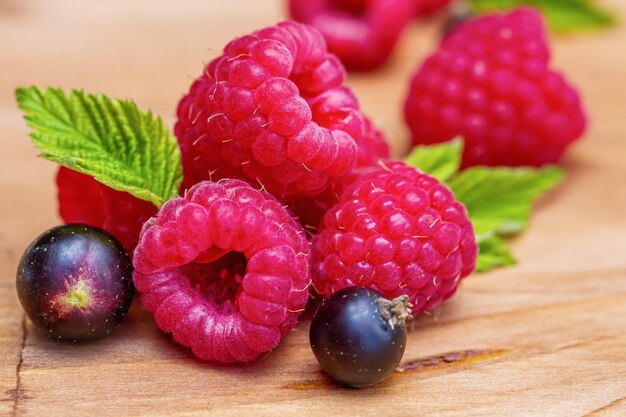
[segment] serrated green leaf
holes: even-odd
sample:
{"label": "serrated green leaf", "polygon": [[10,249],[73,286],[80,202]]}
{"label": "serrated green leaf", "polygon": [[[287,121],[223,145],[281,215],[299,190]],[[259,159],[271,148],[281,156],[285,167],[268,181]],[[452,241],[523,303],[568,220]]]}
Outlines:
{"label": "serrated green leaf", "polygon": [[443,182],[451,178],[459,169],[461,161],[461,156],[463,148],[463,143],[462,139],[456,139],[445,143],[427,146],[416,146],[410,154],[406,157],[405,162],[410,165],[419,169],[422,171],[431,175]]}
{"label": "serrated green leaf", "polygon": [[72,169],[94,177],[98,181],[116,190],[127,192],[138,198],[149,201],[159,207],[167,200],[177,195],[182,179],[182,168],[180,151],[176,140],[170,133],[160,117],[154,117],[151,112],[141,112],[133,101],[111,99],[103,95],[94,95],[75,90],[67,94],[62,89],[50,88],[43,90],[34,87],[16,89],[16,97],[20,108],[24,111],[27,124],[34,130],[31,134],[32,140],[41,152],[41,156]]}
{"label": "serrated green leaf", "polygon": [[567,32],[602,28],[610,26],[615,23],[615,18],[611,13],[601,8],[593,2],[589,0],[470,0],[473,11],[479,14],[501,10],[505,10],[524,5],[534,6],[543,12],[551,29],[557,32]]}
{"label": "serrated green leaf", "polygon": [[513,256],[506,246],[504,240],[494,235],[489,236],[478,240],[479,247],[479,251],[476,266],[476,271],[483,272],[496,268],[514,265],[518,262]]}
{"label": "serrated green leaf", "polygon": [[498,168],[476,167],[464,171],[450,181],[449,185],[458,200],[466,206],[476,234],[480,236],[486,233],[495,233],[501,235],[508,235],[517,233],[523,229],[527,224],[533,202],[545,192],[560,182],[564,176],[563,171],[555,167],[548,167],[540,169],[526,168]]}

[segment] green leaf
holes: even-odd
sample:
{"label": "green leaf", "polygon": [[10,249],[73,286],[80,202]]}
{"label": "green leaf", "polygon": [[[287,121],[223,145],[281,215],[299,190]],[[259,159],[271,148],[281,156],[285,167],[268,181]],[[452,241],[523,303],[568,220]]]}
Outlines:
{"label": "green leaf", "polygon": [[525,227],[528,221],[533,202],[542,194],[559,183],[564,177],[563,171],[555,167],[548,167],[540,169],[526,168],[498,168],[476,167],[464,171],[450,181],[449,185],[458,200],[466,206],[476,234],[480,236],[486,233],[495,233],[501,235],[508,235],[517,233]]}
{"label": "green leaf", "polygon": [[406,163],[421,170],[422,171],[431,175],[444,182],[451,178],[459,169],[461,161],[461,157],[463,146],[463,139],[457,139],[441,144],[426,146],[416,146],[405,160]]}
{"label": "green leaf", "polygon": [[504,240],[499,237],[492,235],[478,240],[479,248],[479,252],[476,265],[476,270],[480,272],[484,272],[495,268],[515,265],[517,262],[506,246]]}
{"label": "green leaf", "polygon": [[133,101],[111,99],[103,95],[94,95],[74,90],[67,94],[60,89],[52,88],[41,90],[35,87],[16,89],[16,97],[20,108],[24,111],[27,124],[34,130],[31,134],[32,140],[41,152],[41,156],[69,168],[94,177],[98,181],[116,190],[127,192],[138,198],[149,201],[159,207],[167,200],[177,195],[182,179],[181,155],[176,139],[171,135],[161,118],[153,116],[151,112],[141,112]]}
{"label": "green leaf", "polygon": [[592,29],[597,29],[612,26],[616,20],[611,13],[601,8],[590,0],[470,0],[473,11],[480,14],[494,11],[510,9],[522,5],[534,6],[543,12],[551,29],[557,32],[568,32]]}

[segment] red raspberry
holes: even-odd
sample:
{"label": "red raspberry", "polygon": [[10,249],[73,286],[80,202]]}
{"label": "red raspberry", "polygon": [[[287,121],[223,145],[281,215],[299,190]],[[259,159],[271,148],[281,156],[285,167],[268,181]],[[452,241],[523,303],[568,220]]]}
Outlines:
{"label": "red raspberry", "polygon": [[[346,176],[332,182],[328,188],[320,195],[313,197],[301,197],[289,203],[289,207],[299,219],[301,223],[311,231],[316,229],[325,213],[334,205],[339,201],[339,195],[342,191],[345,183],[349,182],[351,176]],[[389,147],[383,134],[375,128],[368,118],[364,118],[364,125],[365,131],[360,142],[358,143],[357,168],[362,167],[375,166],[380,160],[385,160],[389,158]]]}
{"label": "red raspberry", "polygon": [[356,166],[359,167],[363,167],[375,165],[382,159],[388,159],[390,150],[386,139],[382,132],[377,129],[368,118],[364,118],[364,124],[365,132],[363,136],[363,140],[357,143],[358,147],[357,161]]}
{"label": "red raspberry", "polygon": [[223,180],[217,183],[205,181],[193,186],[183,198],[176,198],[166,203],[156,216],[144,224],[134,258],[134,282],[146,309],[154,314],[155,321],[163,331],[171,333],[178,343],[190,347],[198,358],[223,362],[250,361],[277,346],[281,338],[290,331],[307,302],[310,277],[310,249],[302,228],[273,197],[239,180]]}
{"label": "red raspberry", "polygon": [[585,116],[577,93],[560,74],[548,68],[549,54],[541,15],[532,9],[522,8],[507,14],[490,15],[462,24],[445,39],[436,53],[427,59],[419,71],[414,75],[405,107],[405,118],[410,127],[414,144],[445,142],[459,135],[465,138],[464,166],[481,165],[530,165],[537,166],[558,161],[567,146],[581,136],[586,126]]}
{"label": "red raspberry", "polygon": [[313,284],[318,293],[327,296],[342,288],[358,285],[375,289],[391,299],[406,293],[414,305],[413,313],[429,310],[454,294],[461,279],[470,274],[475,267],[477,248],[473,227],[462,204],[456,201],[450,190],[432,177],[399,161],[391,161],[359,177],[341,194],[339,203],[330,209],[324,217],[319,232],[313,239]]}
{"label": "red raspberry", "polygon": [[206,179],[231,178],[247,179],[251,183],[260,183],[271,193],[281,198],[300,195],[317,195],[324,191],[333,178],[342,177],[351,171],[355,163],[357,150],[356,143],[361,141],[363,119],[358,104],[350,90],[342,86],[345,76],[345,70],[337,58],[327,52],[325,41],[316,29],[298,23],[286,21],[234,40],[225,47],[224,54],[208,64],[202,76],[193,83],[188,94],[179,103],[175,132],[180,143],[187,186]]}
{"label": "red raspberry", "polygon": [[430,15],[439,11],[448,6],[451,0],[415,0],[415,14],[419,16],[423,16]]}
{"label": "red raspberry", "polygon": [[156,213],[157,209],[152,203],[138,199],[130,194],[114,190],[98,182],[89,176],[64,167],[59,167],[56,180],[58,189],[59,215],[65,223],[80,223],[99,227],[109,232],[119,240],[128,252],[132,253],[138,241],[139,233],[144,222]]}
{"label": "red raspberry", "polygon": [[290,14],[295,20],[313,25],[323,34],[329,46],[329,50],[337,55],[349,70],[360,71],[367,71],[375,69],[387,61],[405,27],[412,19],[415,0],[289,0],[289,6]]}
{"label": "red raspberry", "polygon": [[58,191],[59,213],[65,223],[79,223],[91,225],[99,227],[104,223],[104,205],[102,195],[99,188],[99,183],[89,176],[67,168],[60,166],[57,172],[56,181]]}

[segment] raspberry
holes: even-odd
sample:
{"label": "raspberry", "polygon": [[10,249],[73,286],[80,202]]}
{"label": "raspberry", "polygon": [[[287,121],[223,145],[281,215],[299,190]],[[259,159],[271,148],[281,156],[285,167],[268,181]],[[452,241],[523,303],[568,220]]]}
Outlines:
{"label": "raspberry", "polygon": [[415,0],[415,14],[419,16],[423,16],[430,15],[439,11],[448,6],[451,0]]}
{"label": "raspberry", "polygon": [[313,239],[313,284],[318,293],[327,296],[342,288],[353,286],[364,286],[377,290],[390,299],[406,294],[414,305],[413,314],[428,310],[454,294],[461,279],[470,274],[475,267],[477,248],[473,228],[463,205],[456,201],[450,190],[432,177],[399,161],[390,161],[356,178],[342,193],[339,203],[331,208],[323,218],[319,232]]}
{"label": "raspberry", "polygon": [[202,76],[193,83],[188,94],[179,102],[175,132],[180,143],[187,186],[206,179],[239,178],[261,186],[281,199],[301,195],[313,196],[322,193],[332,180],[348,174],[355,164],[357,149],[356,142],[362,141],[363,121],[358,102],[348,88],[342,86],[345,76],[345,69],[335,56],[327,52],[324,40],[317,30],[309,26],[287,21],[234,40],[225,47],[224,54],[208,64]]}
{"label": "raspberry", "polygon": [[65,223],[80,223],[95,226],[106,230],[118,239],[130,254],[136,246],[141,228],[144,222],[156,213],[157,209],[153,204],[139,199],[127,193],[114,190],[98,182],[89,176],[64,167],[60,167],[57,174],[56,181],[58,189],[59,215]]}
{"label": "raspberry", "polygon": [[105,219],[103,198],[97,182],[92,177],[61,166],[57,171],[56,182],[58,191],[59,213],[65,223],[79,223],[97,226],[101,226]]}
{"label": "raspberry", "polygon": [[393,50],[403,30],[412,18],[415,0],[290,0],[289,5],[290,14],[295,20],[313,25],[324,35],[330,50],[337,55],[349,70],[360,71],[371,71],[386,62]]}
{"label": "raspberry", "polygon": [[461,25],[443,40],[438,51],[428,58],[413,78],[405,105],[405,118],[412,132],[414,144],[443,142],[460,135],[465,138],[466,144],[463,160],[463,166],[482,165],[539,166],[557,161],[568,145],[580,137],[585,129],[586,121],[577,92],[560,74],[548,68],[549,54],[540,13],[527,8],[522,8],[510,13],[489,15]]}
{"label": "raspberry", "polygon": [[389,148],[388,143],[383,133],[374,126],[369,119],[365,118],[364,121],[364,126],[365,132],[363,136],[363,140],[357,143],[358,147],[357,161],[356,166],[359,167],[371,166],[377,164],[380,159],[389,159]]}
{"label": "raspberry", "polygon": [[[301,197],[290,203],[289,207],[299,219],[301,223],[306,227],[313,230],[316,229],[320,221],[324,215],[332,206],[338,202],[338,197],[343,189],[344,185],[350,181],[351,175],[333,181],[327,189],[320,195],[313,197]],[[381,160],[389,159],[389,147],[383,134],[375,128],[368,118],[364,118],[364,132],[361,140],[358,144],[357,163],[356,168],[376,165]]]}
{"label": "raspberry", "polygon": [[239,180],[223,180],[218,182],[201,182],[190,189],[183,198],[172,199],[163,206],[157,215],[144,224],[134,258],[134,282],[145,308],[154,314],[155,322],[163,331],[171,333],[178,343],[190,347],[198,358],[223,362],[247,362],[276,347],[282,337],[290,331],[307,302],[310,277],[310,249],[302,228],[273,197]]}

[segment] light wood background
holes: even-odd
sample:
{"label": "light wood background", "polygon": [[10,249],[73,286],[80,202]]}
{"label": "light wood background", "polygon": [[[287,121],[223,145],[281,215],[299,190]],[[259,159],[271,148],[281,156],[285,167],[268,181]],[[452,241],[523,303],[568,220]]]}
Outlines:
{"label": "light wood background", "polygon": [[[275,352],[249,366],[216,366],[196,361],[188,351],[178,347],[155,327],[150,316],[137,304],[117,332],[105,340],[82,346],[58,344],[41,337],[24,317],[15,293],[14,276],[18,258],[29,242],[42,231],[58,223],[53,184],[54,165],[37,157],[13,98],[14,87],[25,85],[76,87],[117,97],[134,98],[142,108],[150,108],[173,124],[175,104],[202,67],[229,39],[285,18],[281,1],[248,0],[206,1],[128,0],[86,1],[0,0],[0,415],[76,416],[167,415],[367,415],[622,416],[626,415],[626,81],[626,28],[554,40],[554,63],[582,90],[592,121],[589,133],[563,160],[569,174],[566,183],[539,204],[530,229],[513,244],[520,266],[468,278],[457,295],[433,315],[418,318],[411,331],[402,369],[380,386],[363,391],[333,386],[320,371],[307,342],[308,323],[301,323]],[[391,138],[397,156],[405,150],[407,137],[400,110],[409,75],[420,60],[435,46],[439,21],[416,22],[406,34],[391,65],[374,74],[349,77],[367,112]],[[626,2],[608,0],[604,1],[626,23]]]}

